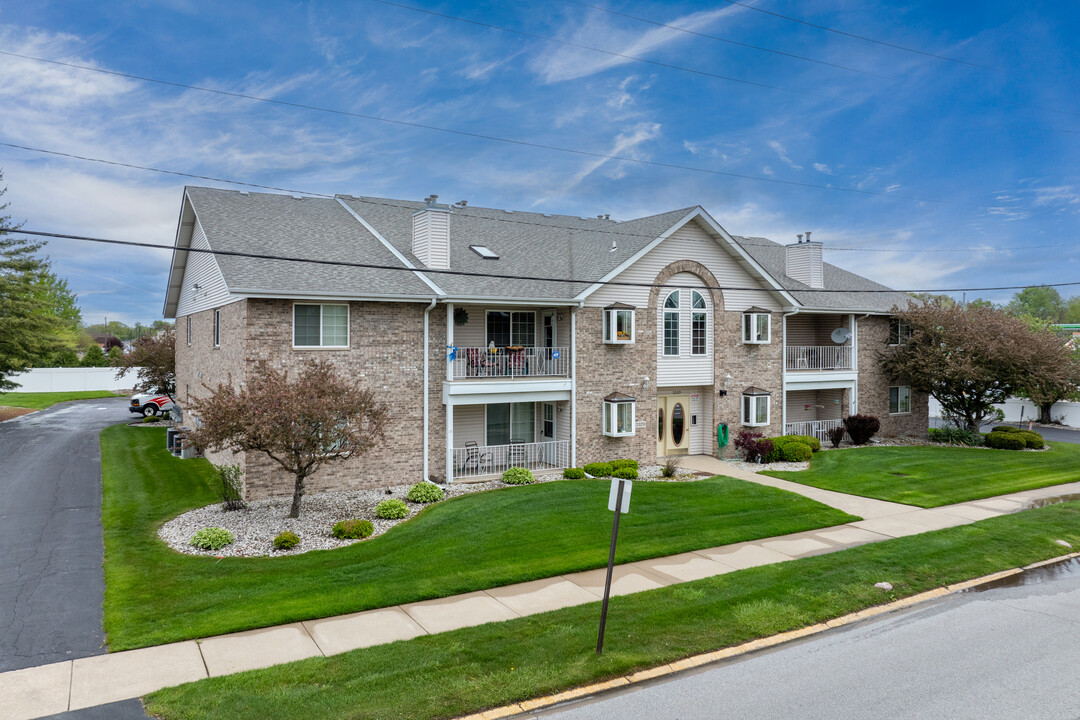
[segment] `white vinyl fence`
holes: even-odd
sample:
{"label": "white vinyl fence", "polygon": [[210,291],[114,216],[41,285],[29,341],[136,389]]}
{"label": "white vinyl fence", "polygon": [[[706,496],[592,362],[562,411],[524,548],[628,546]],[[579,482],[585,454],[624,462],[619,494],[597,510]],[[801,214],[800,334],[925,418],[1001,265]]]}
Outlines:
{"label": "white vinyl fence", "polygon": [[[1036,420],[1039,414],[1038,409],[1030,400],[1018,398],[1009,398],[1005,403],[993,405],[1005,412],[1005,422],[1014,423],[1024,420]],[[1059,420],[1067,426],[1080,427],[1080,402],[1058,402],[1051,408],[1051,419]],[[929,400],[929,416],[934,417],[941,417],[941,406],[932,396]]]}
{"label": "white vinyl fence", "polygon": [[116,379],[117,370],[111,367],[97,368],[83,368],[36,368],[24,373],[12,376],[12,381],[21,385],[13,392],[61,392],[84,391],[127,391],[137,382],[137,369],[133,369],[121,379]]}

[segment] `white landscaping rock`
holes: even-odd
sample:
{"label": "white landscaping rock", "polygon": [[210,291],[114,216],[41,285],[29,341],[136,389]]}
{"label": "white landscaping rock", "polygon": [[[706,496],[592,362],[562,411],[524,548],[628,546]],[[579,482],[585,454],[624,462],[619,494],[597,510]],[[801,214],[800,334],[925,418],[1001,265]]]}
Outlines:
{"label": "white landscaping rock", "polygon": [[1072,549],[1073,546],[1068,542],[1064,540],[1055,540],[1055,543],[1067,548]]}
{"label": "white landscaping rock", "polygon": [[874,587],[880,589],[884,591],[889,591],[893,590],[893,585],[888,582],[879,582],[875,583]]}

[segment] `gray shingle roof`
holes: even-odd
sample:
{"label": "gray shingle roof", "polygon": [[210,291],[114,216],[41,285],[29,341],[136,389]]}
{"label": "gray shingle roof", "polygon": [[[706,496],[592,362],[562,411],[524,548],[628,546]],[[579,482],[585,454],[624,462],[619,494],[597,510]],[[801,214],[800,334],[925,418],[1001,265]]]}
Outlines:
{"label": "gray shingle roof", "polygon": [[[905,307],[916,300],[910,296],[828,263],[823,264],[823,290],[811,290],[809,286],[786,276],[786,246],[761,237],[746,237],[734,236],[734,240],[748,253],[804,307],[818,309],[832,309],[888,313],[894,306]],[[889,292],[844,292],[853,290],[881,290]]]}

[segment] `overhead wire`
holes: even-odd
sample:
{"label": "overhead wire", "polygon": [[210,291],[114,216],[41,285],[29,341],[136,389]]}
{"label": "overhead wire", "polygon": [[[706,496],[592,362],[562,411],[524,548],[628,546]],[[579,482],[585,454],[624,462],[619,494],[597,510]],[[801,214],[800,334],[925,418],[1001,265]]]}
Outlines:
{"label": "overhead wire", "polygon": [[[438,275],[564,283],[589,286],[596,285],[652,288],[657,287],[683,287],[664,283],[535,276],[507,273],[498,273],[443,269],[411,268],[405,265],[392,265],[335,260],[316,259],[238,251],[215,250],[210,248],[181,247],[169,245],[30,230],[20,228],[6,231],[11,234],[20,234],[40,237],[181,252],[190,252],[275,261],[292,262],[355,268]],[[888,294],[979,292],[1026,289],[1032,287],[1059,287],[1080,286],[1080,281],[1004,286],[951,288],[909,289],[871,289],[867,288],[838,290],[834,288],[771,288],[760,286],[699,285],[686,287],[702,288],[721,291],[766,291],[770,292]]]}

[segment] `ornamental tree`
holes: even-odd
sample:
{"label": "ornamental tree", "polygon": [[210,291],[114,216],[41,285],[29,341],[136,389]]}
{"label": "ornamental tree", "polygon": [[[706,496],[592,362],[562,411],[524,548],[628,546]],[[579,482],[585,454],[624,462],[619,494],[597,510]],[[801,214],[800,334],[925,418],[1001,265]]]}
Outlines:
{"label": "ornamental tree", "polygon": [[146,336],[136,342],[131,353],[112,359],[112,365],[118,368],[117,378],[123,377],[132,370],[136,370],[138,381],[134,388],[136,392],[146,392],[173,396],[175,392],[175,332],[170,328],[157,336]]}
{"label": "ornamental tree", "polygon": [[1028,351],[1030,362],[1026,376],[1018,388],[1017,394],[1031,400],[1039,409],[1038,423],[1052,423],[1051,410],[1053,405],[1060,401],[1080,399],[1080,350],[1069,347],[1065,338],[1047,323],[1035,321],[1029,323],[1031,336]]}
{"label": "ornamental tree", "polygon": [[1037,366],[1037,350],[1032,341],[1032,333],[1023,320],[987,305],[974,305],[947,307],[938,302],[896,311],[896,315],[909,324],[913,333],[906,343],[881,354],[882,367],[891,375],[904,379],[916,390],[926,392],[939,401],[945,414],[962,419],[966,428],[977,432],[995,403],[1002,403],[1028,380]]}
{"label": "ornamental tree", "polygon": [[383,436],[387,413],[387,406],[375,400],[371,390],[360,388],[337,372],[331,361],[311,360],[290,379],[286,372],[276,370],[262,360],[255,367],[239,391],[229,384],[219,383],[207,396],[190,401],[191,412],[197,419],[197,428],[188,435],[197,446],[205,449],[263,453],[294,476],[294,493],[288,518],[299,517],[305,481],[324,464],[366,454]]}

